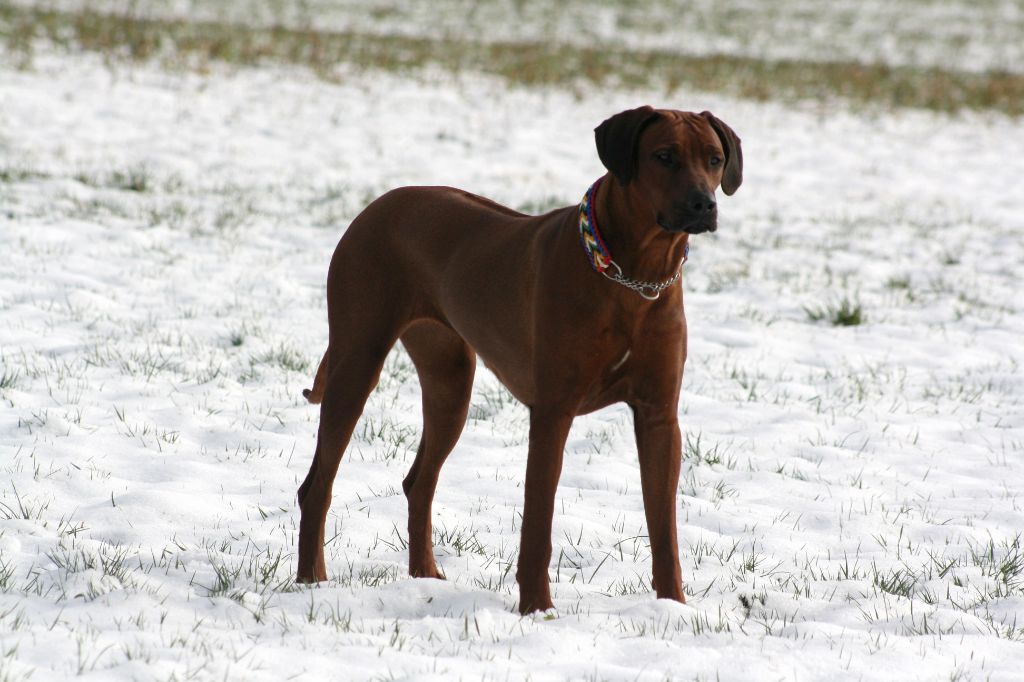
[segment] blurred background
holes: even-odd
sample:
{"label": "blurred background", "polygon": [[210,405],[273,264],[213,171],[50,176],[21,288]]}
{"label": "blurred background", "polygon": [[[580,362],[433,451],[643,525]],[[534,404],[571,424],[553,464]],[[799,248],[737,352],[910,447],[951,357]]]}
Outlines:
{"label": "blurred background", "polygon": [[0,27],[9,59],[29,60],[36,37],[63,47],[96,50],[112,56],[200,64],[209,59],[247,65],[272,60],[308,65],[327,78],[361,68],[466,70],[492,73],[522,84],[556,83],[576,88],[595,83],[674,89],[680,85],[757,98],[844,96],[856,101],[943,109],[990,108],[1016,113],[1024,106],[1024,4],[1016,0],[868,0],[864,2],[709,0],[651,2],[596,0],[440,0],[429,2],[389,2],[385,0],[270,0],[177,0],[52,0],[47,2],[5,1],[0,9]]}

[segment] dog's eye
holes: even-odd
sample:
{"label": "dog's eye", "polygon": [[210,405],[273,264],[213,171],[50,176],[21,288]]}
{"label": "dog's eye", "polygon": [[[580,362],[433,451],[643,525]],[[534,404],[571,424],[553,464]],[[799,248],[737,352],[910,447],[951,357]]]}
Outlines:
{"label": "dog's eye", "polygon": [[660,151],[655,153],[655,158],[663,165],[668,166],[672,166],[672,156],[670,152],[666,151]]}
{"label": "dog's eye", "polygon": [[712,167],[720,166],[723,162],[723,158],[718,155],[714,155],[710,158],[709,162]]}

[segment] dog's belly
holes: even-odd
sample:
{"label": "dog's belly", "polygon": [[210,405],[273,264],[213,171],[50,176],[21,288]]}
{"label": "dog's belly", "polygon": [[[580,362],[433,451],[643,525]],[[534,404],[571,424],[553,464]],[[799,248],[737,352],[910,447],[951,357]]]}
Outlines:
{"label": "dog's belly", "polygon": [[481,323],[481,318],[473,316],[472,310],[463,301],[444,312],[447,324],[473,349],[489,370],[493,372],[517,400],[527,405],[533,405],[536,394],[532,336],[524,325],[519,326],[492,319]]}
{"label": "dog's belly", "polygon": [[628,400],[631,394],[631,378],[635,362],[625,337],[595,341],[592,347],[577,346],[578,354],[565,355],[559,352],[562,345],[542,331],[538,334],[488,334],[478,337],[473,333],[493,331],[471,326],[467,332],[453,325],[453,329],[468,342],[483,362],[521,403],[533,408],[539,401],[577,405],[577,414],[589,413],[615,403]]}

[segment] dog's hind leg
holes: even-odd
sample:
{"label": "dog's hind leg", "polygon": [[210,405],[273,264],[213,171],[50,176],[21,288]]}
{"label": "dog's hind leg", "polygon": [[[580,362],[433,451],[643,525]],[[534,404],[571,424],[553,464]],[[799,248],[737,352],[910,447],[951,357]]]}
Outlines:
{"label": "dog's hind leg", "polygon": [[474,351],[461,337],[444,325],[431,321],[423,321],[409,327],[403,334],[401,340],[417,369],[422,391],[424,428],[416,457],[402,486],[408,500],[409,570],[411,576],[443,578],[436,565],[432,548],[431,508],[440,470],[463,430],[469,407],[476,361]]}
{"label": "dog's hind leg", "polygon": [[298,492],[301,515],[299,536],[297,582],[315,582],[327,579],[323,549],[326,517],[330,506],[333,483],[343,455],[367,398],[379,379],[381,368],[394,339],[390,339],[385,343],[374,343],[364,330],[360,330],[342,346],[332,343],[321,404],[320,420],[316,450],[309,472]]}
{"label": "dog's hind leg", "polygon": [[[315,376],[312,389],[304,389],[303,394],[310,404],[321,404],[327,381],[330,353],[330,346],[323,355]],[[319,447],[314,455],[313,462],[305,479],[298,490],[297,496],[300,507],[318,471],[317,463]]]}

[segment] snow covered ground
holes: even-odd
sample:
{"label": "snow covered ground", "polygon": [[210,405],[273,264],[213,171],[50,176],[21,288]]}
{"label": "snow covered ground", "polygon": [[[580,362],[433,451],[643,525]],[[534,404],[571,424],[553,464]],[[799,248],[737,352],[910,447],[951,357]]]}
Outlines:
{"label": "snow covered ground", "polygon": [[[1024,651],[1024,406],[1024,307],[1020,294],[1024,240],[1024,135],[1019,121],[998,116],[787,108],[683,91],[668,102],[649,92],[592,92],[581,97],[465,75],[363,73],[331,85],[286,67],[185,74],[42,52],[28,71],[0,70],[0,679],[333,679],[848,680],[1018,679]],[[745,184],[733,198],[722,198],[720,232],[694,239],[685,279],[691,345],[681,410],[687,442],[679,515],[688,606],[654,600],[630,417],[621,407],[576,420],[559,489],[551,572],[557,617],[517,616],[514,572],[525,460],[526,414],[482,367],[467,429],[443,472],[435,505],[435,544],[447,583],[406,577],[405,502],[400,490],[420,429],[418,384],[406,355],[394,352],[342,465],[328,522],[328,583],[312,588],[293,585],[298,515],[293,497],[312,456],[318,412],[301,398],[327,341],[323,280],[334,244],[364,203],[392,186],[415,183],[454,184],[532,212],[576,202],[600,169],[591,128],[613,112],[646,102],[693,110],[711,109],[744,139]]]}

